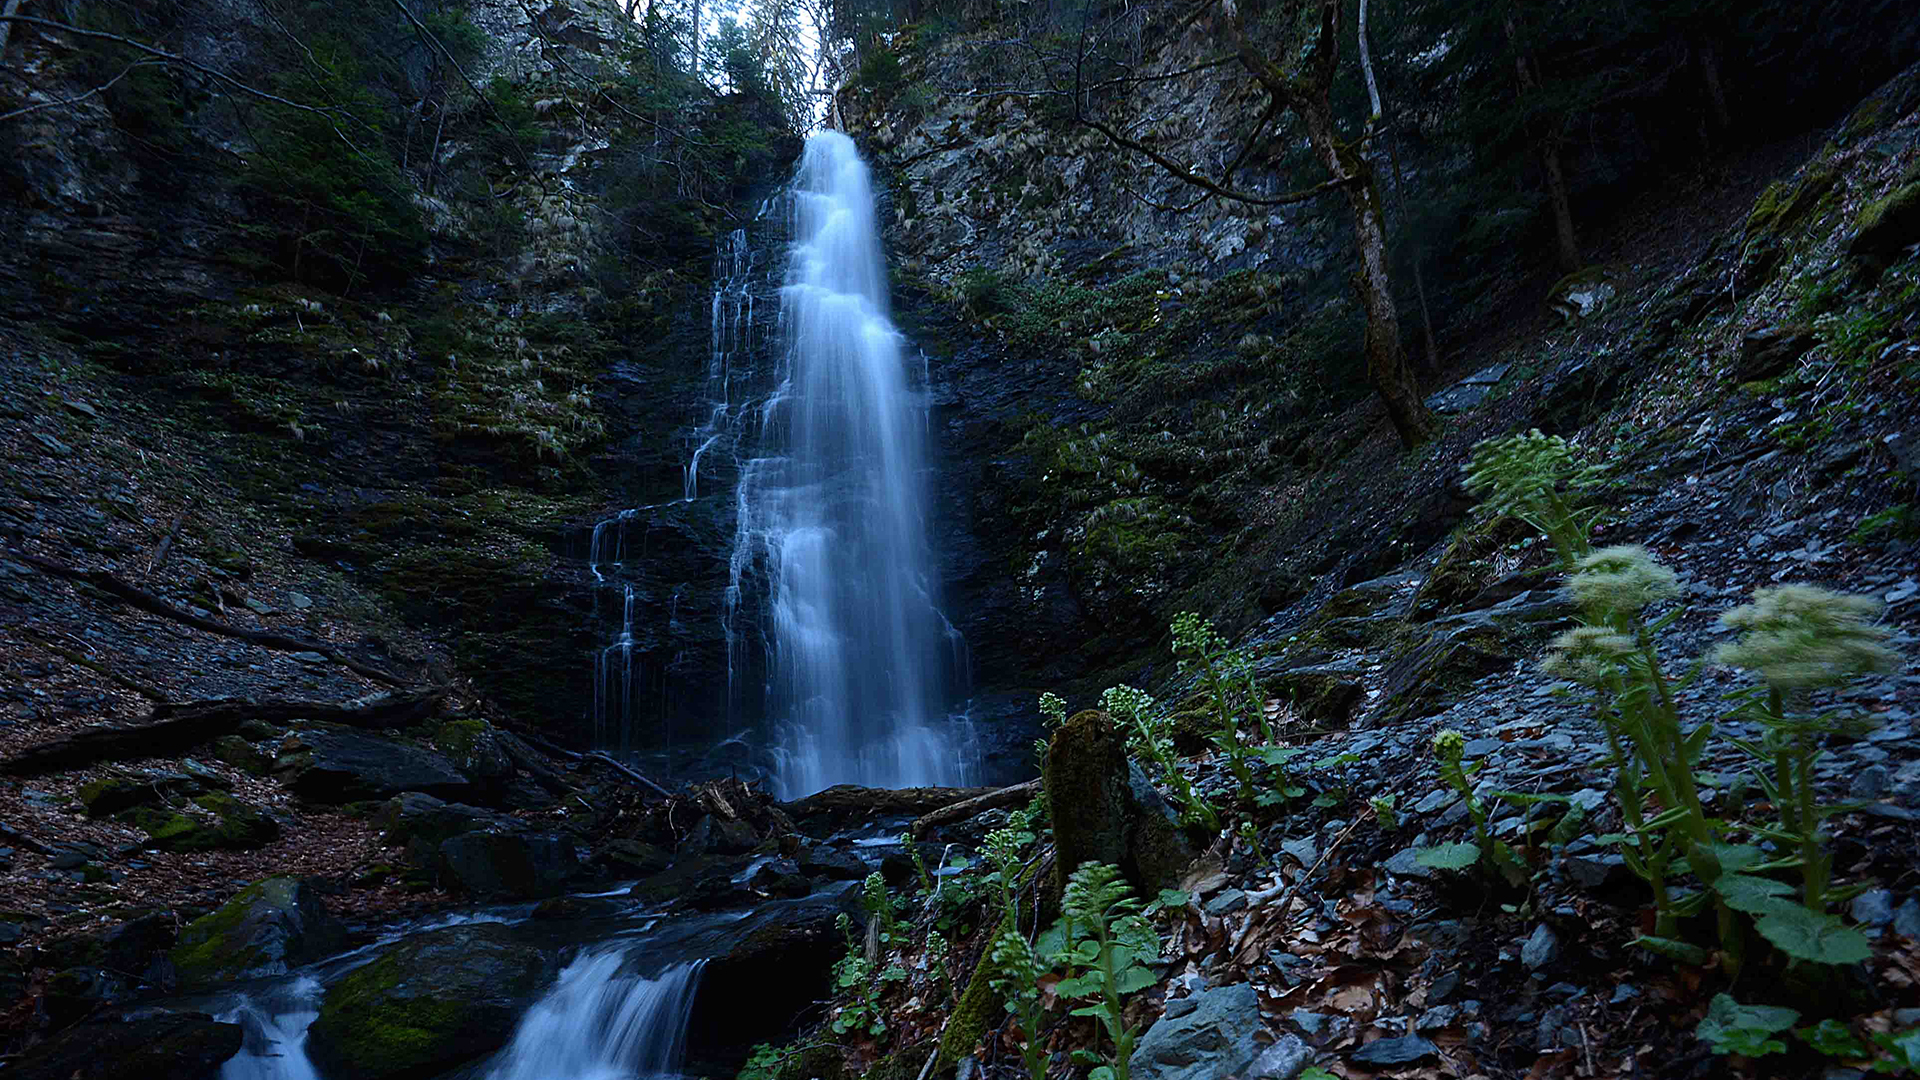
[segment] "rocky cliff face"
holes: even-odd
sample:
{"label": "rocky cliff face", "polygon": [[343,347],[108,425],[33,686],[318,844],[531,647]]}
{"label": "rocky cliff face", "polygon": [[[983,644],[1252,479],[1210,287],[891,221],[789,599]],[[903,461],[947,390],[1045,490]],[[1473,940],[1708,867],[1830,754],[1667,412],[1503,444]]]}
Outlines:
{"label": "rocky cliff face", "polygon": [[[101,78],[97,39],[25,27],[14,33],[7,58],[26,74],[18,105],[40,108],[0,127],[6,146],[0,226],[13,241],[0,261],[0,300],[14,322],[13,363],[30,363],[39,345],[95,366],[123,392],[205,430],[204,448],[235,477],[246,501],[287,523],[297,555],[341,573],[444,639],[458,666],[507,708],[565,740],[585,737],[594,649],[609,635],[585,574],[585,534],[595,520],[677,489],[682,450],[673,438],[698,408],[713,241],[791,150],[775,113],[752,99],[677,86],[676,120],[728,140],[723,158],[680,157],[680,188],[659,189],[648,171],[658,136],[634,101],[657,69],[617,5],[589,0],[532,8],[490,0],[429,10],[428,24],[410,26],[385,4],[360,15],[328,7],[315,25],[281,23],[276,9],[242,0],[193,0],[130,11],[110,2],[68,5],[59,16],[175,51],[183,63],[135,70],[108,93],[87,94]],[[288,40],[313,49],[355,32],[380,35],[395,65],[353,84],[359,114],[301,112],[263,97],[339,101],[333,68],[307,67]],[[677,573],[671,541],[651,545],[662,575]]]}

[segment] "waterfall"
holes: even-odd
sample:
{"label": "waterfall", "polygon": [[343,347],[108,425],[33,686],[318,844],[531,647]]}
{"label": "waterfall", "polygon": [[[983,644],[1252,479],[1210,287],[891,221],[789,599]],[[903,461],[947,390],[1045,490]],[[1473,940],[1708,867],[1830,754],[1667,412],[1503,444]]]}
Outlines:
{"label": "waterfall", "polygon": [[623,972],[627,957],[622,949],[599,949],[581,954],[562,971],[554,987],[522,1019],[510,1043],[493,1062],[486,1080],[626,1080],[674,1075],[683,1053],[686,1027],[704,961],[678,966],[650,979]]}
{"label": "waterfall", "polygon": [[779,787],[791,797],[842,782],[891,787],[963,783],[971,763],[933,723],[946,704],[945,670],[953,653],[949,628],[937,608],[937,578],[926,534],[928,432],[923,388],[911,386],[903,339],[889,319],[888,290],[869,173],[848,136],[829,130],[808,139],[791,197],[793,241],[780,307],[786,346],[777,387],[760,411],[762,456],[743,462],[737,496],[737,536],[731,568],[736,592],[749,570],[762,575],[768,604],[769,712],[782,726],[776,754]]}
{"label": "waterfall", "polygon": [[220,1021],[239,1024],[243,1030],[243,1049],[221,1066],[220,1080],[320,1080],[305,1051],[308,1026],[318,1017],[321,984],[314,978],[304,976],[261,996],[244,997],[232,1008],[217,1015]]}

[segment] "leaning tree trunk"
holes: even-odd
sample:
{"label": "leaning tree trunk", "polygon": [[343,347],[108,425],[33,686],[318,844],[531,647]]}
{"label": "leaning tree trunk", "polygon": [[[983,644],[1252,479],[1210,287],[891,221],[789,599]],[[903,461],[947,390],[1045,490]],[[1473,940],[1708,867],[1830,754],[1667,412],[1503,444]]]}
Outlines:
{"label": "leaning tree trunk", "polygon": [[1336,177],[1354,177],[1343,188],[1351,209],[1359,267],[1355,280],[1367,318],[1366,348],[1368,381],[1380,397],[1404,448],[1414,448],[1431,439],[1438,429],[1435,419],[1426,406],[1405,357],[1389,267],[1385,225],[1372,167],[1355,147],[1341,142],[1334,132],[1330,108],[1322,101],[1296,101],[1296,111],[1305,123],[1310,141],[1325,167]]}
{"label": "leaning tree trunk", "polygon": [[1571,199],[1560,156],[1557,136],[1549,138],[1542,148],[1542,160],[1555,224],[1558,260],[1564,272],[1571,274],[1581,268],[1582,262],[1571,210]]}

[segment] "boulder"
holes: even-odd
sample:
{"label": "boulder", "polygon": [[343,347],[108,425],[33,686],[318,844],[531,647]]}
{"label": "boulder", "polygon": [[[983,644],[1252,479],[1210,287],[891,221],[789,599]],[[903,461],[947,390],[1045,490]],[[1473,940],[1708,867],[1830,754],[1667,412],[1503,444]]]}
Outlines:
{"label": "boulder", "polygon": [[486,831],[468,832],[440,842],[436,864],[442,887],[474,897],[532,899],[556,896],[565,891],[568,882],[580,869],[573,841],[568,837],[519,830],[502,832]]}
{"label": "boulder", "polygon": [[372,1080],[435,1075],[498,1049],[511,1035],[519,1019],[554,975],[557,964],[543,950],[519,940],[505,925],[488,923],[450,927],[405,938],[368,964],[347,974],[327,989],[308,1035],[308,1054],[321,1073],[331,1080]]}
{"label": "boulder", "polygon": [[407,847],[411,859],[418,865],[430,867],[440,844],[449,839],[478,830],[510,830],[520,826],[514,819],[481,808],[459,803],[450,803],[424,792],[404,792],[390,799],[375,815],[373,823],[383,831],[383,838],[388,845]]}
{"label": "boulder", "polygon": [[850,851],[821,844],[807,844],[801,848],[796,861],[800,873],[814,878],[832,880],[862,880],[872,871],[866,863]]}
{"label": "boulder", "polygon": [[327,912],[313,889],[296,879],[281,877],[254,883],[214,912],[190,923],[182,932],[170,955],[183,984],[201,985],[280,973],[334,953],[345,945],[345,928]]}
{"label": "boulder", "polygon": [[485,787],[502,786],[516,774],[512,757],[502,743],[501,734],[487,721],[476,718],[459,718],[446,721],[434,732],[432,743],[453,766],[475,783]]}
{"label": "boulder", "polygon": [[606,842],[595,856],[595,860],[607,873],[615,875],[624,874],[643,877],[661,872],[673,864],[672,854],[659,846],[628,838],[617,838]]}
{"label": "boulder", "polygon": [[333,804],[387,798],[410,790],[454,800],[470,793],[475,785],[444,756],[431,750],[348,728],[304,727],[291,738],[274,766],[275,775],[302,800]]}
{"label": "boulder", "polygon": [[1184,999],[1169,1002],[1167,1013],[1144,1033],[1129,1061],[1129,1073],[1137,1080],[1211,1080],[1240,1075],[1262,1050],[1254,1036],[1263,1028],[1257,991],[1247,983],[1208,989]]}
{"label": "boulder", "polygon": [[1848,242],[1847,254],[1858,257],[1878,257],[1891,259],[1908,247],[1920,242],[1920,180],[1901,185],[1885,196],[1866,205],[1859,214],[1856,230]]}
{"label": "boulder", "polygon": [[152,806],[139,806],[117,815],[116,820],[135,826],[148,834],[147,847],[159,850],[178,852],[197,852],[215,850],[246,850],[261,847],[278,838],[281,828],[276,820],[223,792],[211,792],[191,800],[198,814]]}
{"label": "boulder", "polygon": [[1326,664],[1286,668],[1269,672],[1264,664],[1257,673],[1265,696],[1289,703],[1300,718],[1316,724],[1344,724],[1353,714],[1364,693],[1364,684],[1357,664],[1337,662]]}
{"label": "boulder", "polygon": [[221,1065],[240,1051],[244,1039],[241,1025],[217,1022],[202,1013],[175,1013],[122,1022],[92,1022],[67,1029],[8,1066],[5,1074],[12,1080],[201,1080],[217,1074]]}
{"label": "boulder", "polygon": [[1129,762],[1121,736],[1106,713],[1090,710],[1081,712],[1056,729],[1050,742],[1043,781],[1053,813],[1058,885],[1063,889],[1068,876],[1086,862],[1115,863],[1140,894],[1148,897],[1175,886],[1196,853],[1173,812],[1136,764]]}
{"label": "boulder", "polygon": [[89,817],[100,818],[110,817],[136,807],[149,806],[167,799],[202,793],[206,789],[196,778],[182,773],[155,773],[147,776],[114,775],[90,782],[79,789],[78,796]]}

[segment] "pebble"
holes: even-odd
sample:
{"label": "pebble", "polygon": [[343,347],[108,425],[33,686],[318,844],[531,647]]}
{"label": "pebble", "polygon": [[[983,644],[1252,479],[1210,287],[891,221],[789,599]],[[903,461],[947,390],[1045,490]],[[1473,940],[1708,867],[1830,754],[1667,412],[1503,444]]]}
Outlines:
{"label": "pebble", "polygon": [[1848,911],[1856,923],[1878,928],[1894,923],[1895,915],[1891,892],[1885,889],[1871,889],[1854,898]]}
{"label": "pebble", "polygon": [[1920,940],[1920,899],[1910,898],[1897,909],[1892,920],[1892,928],[1895,933],[1912,940]]}
{"label": "pebble", "polygon": [[1396,1065],[1407,1064],[1438,1053],[1438,1048],[1430,1041],[1418,1035],[1408,1035],[1395,1038],[1380,1039],[1366,1045],[1351,1055],[1352,1061],[1372,1065]]}
{"label": "pebble", "polygon": [[1530,970],[1538,970],[1557,960],[1560,954],[1561,946],[1558,937],[1551,928],[1544,924],[1540,924],[1524,944],[1521,951],[1521,962]]}
{"label": "pebble", "polygon": [[1296,1027],[1309,1036],[1316,1036],[1324,1032],[1336,1018],[1333,1014],[1315,1013],[1301,1008],[1295,1008],[1289,1014],[1288,1018]]}
{"label": "pebble", "polygon": [[1875,800],[1885,797],[1892,789],[1892,780],[1890,772],[1884,765],[1874,764],[1859,770],[1855,775],[1849,787],[1849,794],[1851,798],[1862,800]]}
{"label": "pebble", "polygon": [[1315,1051],[1297,1036],[1286,1034],[1263,1051],[1246,1070],[1244,1075],[1255,1080],[1290,1080],[1300,1074],[1312,1060]]}

